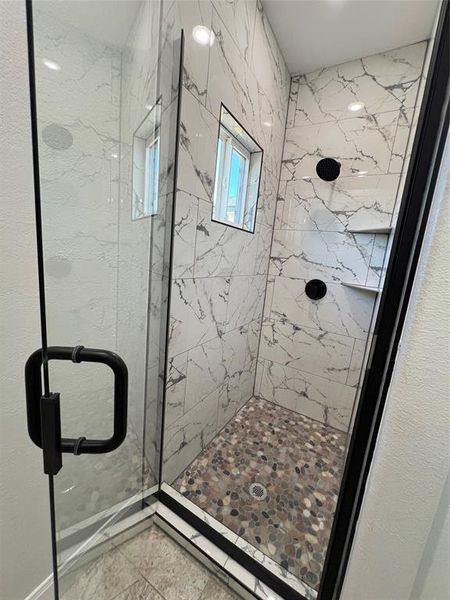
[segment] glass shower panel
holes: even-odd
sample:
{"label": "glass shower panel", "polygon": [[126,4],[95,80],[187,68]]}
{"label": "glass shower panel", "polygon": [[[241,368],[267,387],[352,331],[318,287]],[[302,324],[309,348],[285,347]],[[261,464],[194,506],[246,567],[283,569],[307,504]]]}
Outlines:
{"label": "glass shower panel", "polygon": [[[63,467],[54,480],[60,575],[71,565],[64,562],[74,547],[97,540],[100,529],[138,508],[158,487],[162,353],[164,346],[168,253],[170,249],[167,214],[171,213],[175,148],[172,134],[176,130],[177,90],[172,81],[178,81],[179,55],[160,38],[160,2],[144,1],[89,3],[69,0],[33,3],[33,18],[37,114],[48,346],[102,348],[117,353],[128,367],[128,425],[126,439],[118,449],[108,454],[63,455]],[[49,366],[51,390],[61,392],[62,437],[109,438],[113,432],[113,376],[105,365],[51,361]]]}

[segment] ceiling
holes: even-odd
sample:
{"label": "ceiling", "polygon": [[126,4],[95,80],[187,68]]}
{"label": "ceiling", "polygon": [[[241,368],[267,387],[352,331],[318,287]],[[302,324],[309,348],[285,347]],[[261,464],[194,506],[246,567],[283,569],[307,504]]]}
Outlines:
{"label": "ceiling", "polygon": [[440,0],[262,0],[263,7],[270,22],[291,74],[304,74],[318,69],[421,41],[430,37]]}

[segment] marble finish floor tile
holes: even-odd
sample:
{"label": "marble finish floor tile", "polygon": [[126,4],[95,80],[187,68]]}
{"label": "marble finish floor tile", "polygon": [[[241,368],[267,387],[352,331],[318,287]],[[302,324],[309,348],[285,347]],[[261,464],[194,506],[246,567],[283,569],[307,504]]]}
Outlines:
{"label": "marble finish floor tile", "polygon": [[[247,403],[211,443],[178,478],[174,484],[176,490],[311,587],[318,588],[337,500],[344,459],[346,434],[321,423],[261,399],[252,398]],[[255,483],[262,484],[268,496],[255,499],[250,493],[250,486]]]}
{"label": "marble finish floor tile", "polygon": [[112,600],[164,600],[163,596],[162,596],[143,578],[141,578],[124,591],[115,596]]}
{"label": "marble finish floor tile", "polygon": [[[61,600],[111,600],[119,592],[124,591],[140,579],[140,574],[137,568],[117,549],[109,551],[82,567],[60,578]],[[136,599],[141,598],[137,594]]]}
{"label": "marble finish floor tile", "polygon": [[87,564],[61,578],[61,600],[238,600],[238,596],[220,581],[186,551],[159,528],[155,524],[130,540],[105,553]]}
{"label": "marble finish floor tile", "polygon": [[219,581],[216,579],[211,578],[208,582],[201,595],[199,600],[239,600],[239,597],[230,590]]}
{"label": "marble finish floor tile", "polygon": [[121,551],[138,569],[142,574],[166,600],[197,600],[208,582],[210,576],[208,571],[157,527],[152,527],[121,546]]}

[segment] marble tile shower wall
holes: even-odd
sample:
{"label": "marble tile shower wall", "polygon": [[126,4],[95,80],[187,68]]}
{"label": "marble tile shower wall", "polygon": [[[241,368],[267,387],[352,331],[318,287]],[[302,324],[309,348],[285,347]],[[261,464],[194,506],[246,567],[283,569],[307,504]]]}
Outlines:
{"label": "marble tile shower wall", "polygon": [[[155,297],[161,297],[160,288],[161,270],[154,264],[149,277],[149,259],[155,246],[159,244],[158,233],[161,220],[161,202],[158,203],[158,213],[152,217],[133,220],[131,216],[133,196],[132,184],[133,144],[134,133],[157,101],[160,3],[146,0],[141,3],[121,53],[120,156],[120,194],[118,235],[119,247],[117,301],[118,306],[117,339],[117,350],[127,364],[129,375],[128,401],[129,405],[129,431],[134,432],[139,442],[141,456],[142,452],[143,424],[145,416],[144,397],[147,401],[146,442],[147,450],[155,435],[152,428],[156,422],[156,402],[158,378],[156,373],[159,357],[160,304]],[[148,488],[156,483],[154,453],[144,452],[143,487]],[[149,311],[148,300],[151,296],[152,306],[158,304],[158,310]],[[146,379],[147,369],[152,375]],[[136,460],[141,461],[143,457],[137,455]],[[149,294],[150,285],[153,293]]]}
{"label": "marble tile shower wall", "polygon": [[[177,1],[170,5],[164,19],[167,30],[184,27],[186,38],[180,133],[178,184],[174,233],[174,250],[169,342],[169,369],[165,420],[164,479],[170,482],[189,464],[253,394],[260,330],[286,118],[290,79],[278,46],[261,6],[255,1],[225,2],[218,0],[200,2]],[[239,230],[211,221],[218,122],[222,102],[263,148],[264,155],[255,234]],[[199,23],[213,29],[215,40],[210,47],[198,46],[192,39],[192,28]]]}
{"label": "marble tile shower wall", "polygon": [[[58,13],[53,14],[53,3],[37,4],[34,17],[35,36],[39,142],[46,283],[47,325],[49,345],[80,345],[116,349],[117,281],[118,245],[117,241],[118,161],[113,158],[119,139],[120,83],[120,53],[58,18]],[[121,492],[113,473],[130,473],[127,463],[134,452],[134,440],[130,439],[112,459],[109,455],[92,457],[86,470],[86,457],[64,456],[64,468],[55,480],[55,497],[58,529],[63,529],[107,507],[109,497]],[[108,437],[111,425],[109,400],[112,392],[111,381],[106,369],[91,365],[78,366],[53,361],[50,372],[52,390],[61,391],[63,432],[68,436]],[[44,59],[56,61],[60,71],[50,70],[43,64]],[[97,483],[103,474],[103,485],[99,491]]]}
{"label": "marble tile shower wall", "polygon": [[[88,518],[142,490],[142,436],[147,306],[148,258],[152,238],[148,220],[131,223],[131,194],[128,186],[132,133],[146,112],[145,105],[155,99],[155,69],[151,68],[150,56],[157,62],[159,3],[144,2],[125,48],[108,44],[72,26],[69,8],[63,21],[55,3],[37,3],[34,22],[35,28],[38,110],[40,137],[40,157],[45,261],[48,338],[51,345],[82,345],[111,349],[123,356],[129,368],[129,425],[127,439],[113,455],[64,456],[64,468],[55,480],[58,529],[62,530]],[[111,434],[113,386],[110,370],[102,366],[69,364],[56,361],[51,367],[51,388],[61,391],[63,432],[70,436],[107,437]],[[58,71],[47,69],[42,59],[52,59],[61,67]]]}
{"label": "marble tile shower wall", "polygon": [[[393,215],[405,158],[406,145],[414,116],[426,45],[422,42],[292,78],[284,151],[258,366],[256,393],[260,396],[344,431],[348,429],[375,300],[373,292],[344,287],[345,282],[375,287],[379,285],[388,235],[354,233],[358,229],[387,228],[393,225]],[[333,157],[341,163],[341,176],[330,184],[318,178],[314,167],[322,157]],[[312,301],[305,294],[305,282],[315,278],[324,280],[329,291],[322,300]],[[348,105],[357,101],[365,105],[356,113],[349,112]]]}

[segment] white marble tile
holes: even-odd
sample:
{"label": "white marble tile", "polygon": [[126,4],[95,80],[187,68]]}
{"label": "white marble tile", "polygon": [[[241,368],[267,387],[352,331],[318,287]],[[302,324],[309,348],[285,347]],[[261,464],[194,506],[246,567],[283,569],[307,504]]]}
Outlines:
{"label": "white marble tile", "polygon": [[375,299],[373,294],[363,294],[358,290],[343,286],[339,283],[327,283],[327,294],[321,300],[312,300],[306,295],[305,286],[308,280],[282,277],[275,277],[275,285],[270,315],[270,319],[286,319],[295,324],[306,327],[313,328],[361,339],[365,339],[369,329]]}
{"label": "white marble tile", "polygon": [[317,162],[322,158],[331,157],[341,163],[341,176],[353,175],[364,170],[368,175],[388,173],[393,148],[399,112],[395,111],[362,117],[356,117],[334,122],[315,125],[296,126],[286,130],[286,137],[283,161],[286,165],[285,177],[299,179],[303,177],[314,177]]}
{"label": "white marble tile", "polygon": [[283,210],[276,228],[298,230],[341,231],[349,229],[358,229],[374,227],[389,227],[396,196],[399,179],[399,175],[375,175],[371,176],[340,177],[333,182],[326,182],[318,178],[293,180],[286,183]]}
{"label": "white marble tile", "polygon": [[256,255],[259,234],[237,229],[211,220],[213,206],[208,202],[199,201],[195,256],[195,277],[211,277],[237,275],[254,275]]}
{"label": "white marble tile", "polygon": [[259,84],[269,96],[274,98],[279,97],[281,101],[280,106],[283,115],[282,120],[285,121],[290,84],[290,77],[284,59],[272,30],[271,26],[262,6],[258,3],[258,11],[256,16],[254,40],[252,54],[252,67]]}
{"label": "white marble tile", "polygon": [[393,146],[392,154],[389,169],[389,173],[402,173],[407,167],[411,151],[418,120],[419,109],[406,109],[399,113],[398,125]]}
{"label": "white marble tile", "polygon": [[324,377],[332,381],[345,383],[348,373],[354,341],[353,338],[319,330],[302,327],[285,321],[267,321],[263,324],[260,349],[260,357],[303,371]]}
{"label": "white marble tile", "polygon": [[347,431],[355,396],[355,389],[343,383],[339,383],[292,368],[265,359],[260,391],[260,396],[277,404],[343,431]]}
{"label": "white marble tile", "polygon": [[399,110],[414,106],[418,88],[426,45],[426,41],[415,44],[319,70],[301,77],[298,93],[296,121],[296,125],[319,123],[346,119],[354,115],[348,110],[349,103],[362,102],[365,107],[357,114],[366,115]]}
{"label": "white marble tile", "polygon": [[[254,322],[240,327],[190,350],[188,356],[185,390],[184,413],[188,412],[209,394],[216,390],[223,399],[224,395],[233,395],[233,403],[235,404],[243,398],[248,399],[252,393],[255,373],[255,363],[259,334],[259,322]],[[236,400],[236,388],[241,388],[240,400]],[[224,421],[222,414],[220,421],[221,425]],[[219,414],[223,411],[219,405]],[[223,405],[226,400],[222,400]]]}
{"label": "white marble tile", "polygon": [[264,275],[268,273],[273,233],[272,228],[264,225],[258,225],[257,227],[255,239],[252,246],[249,247],[250,252],[254,250],[254,244],[256,241],[256,251],[254,273],[260,275]]}
{"label": "white marble tile", "polygon": [[248,63],[250,59],[254,32],[256,12],[256,1],[252,0],[212,0],[213,5],[230,35],[236,44],[245,61]]}
{"label": "white marble tile", "polygon": [[180,121],[180,137],[177,184],[179,189],[206,200],[212,200],[214,181],[216,149],[219,123],[211,114],[190,92],[183,88],[182,93],[182,103]]}
{"label": "white marble tile", "polygon": [[374,287],[379,287],[381,283],[385,260],[386,260],[386,252],[388,241],[388,235],[382,234],[376,234],[374,244],[369,264],[369,268],[366,283],[366,285]]}
{"label": "white marble tile", "polygon": [[231,112],[238,121],[252,136],[259,144],[256,127],[257,119],[257,85],[255,76],[251,71],[227,29],[218,15],[213,13],[213,28],[216,40],[211,48],[208,82],[207,106],[213,115],[219,118],[221,102]]}
{"label": "white marble tile", "polygon": [[212,394],[208,395],[191,410],[165,428],[164,451],[163,477],[166,482],[171,483],[207,445],[217,432],[218,390],[215,390]]}
{"label": "white marble tile", "polygon": [[257,210],[257,222],[262,225],[272,228],[274,221],[274,215],[276,207],[278,184],[278,172],[275,176],[267,169],[263,169],[260,182],[258,203]]}
{"label": "white marble tile", "polygon": [[355,344],[353,350],[348,376],[346,382],[348,386],[352,386],[354,387],[358,386],[359,381],[363,364],[365,357],[366,340],[355,340]]}
{"label": "white marble tile", "polygon": [[293,127],[295,124],[295,120],[297,105],[297,101],[299,89],[299,76],[291,77],[291,84],[289,98],[288,111],[286,125],[287,128]]}
{"label": "white marble tile", "polygon": [[270,271],[271,275],[281,275],[287,277],[301,277],[308,280],[315,278],[322,279],[326,282],[338,282],[343,281],[357,283],[365,283],[375,236],[367,234],[351,234],[343,232],[299,231],[279,230],[275,232],[272,248]]}
{"label": "white marble tile", "polygon": [[185,398],[187,370],[187,360],[188,352],[184,352],[174,357],[170,357],[168,361],[168,373],[166,385],[165,414],[165,424],[166,426],[175,421],[183,415]]}
{"label": "white marble tile", "polygon": [[228,369],[228,375],[232,376],[240,371],[244,366],[248,366],[257,356],[259,336],[260,332],[260,320],[255,321],[237,328],[224,334],[223,336]]}
{"label": "white marble tile", "polygon": [[256,370],[256,360],[253,361],[243,366],[230,377],[226,381],[220,391],[218,409],[218,430],[224,426],[253,395],[254,391],[255,376]]}
{"label": "white marble tile", "polygon": [[172,278],[192,277],[194,273],[195,245],[197,226],[198,198],[179,190],[176,195],[175,207],[176,205],[175,218],[173,229],[173,251]]}
{"label": "white marble tile", "polygon": [[183,0],[174,2],[168,15],[167,20],[167,26],[171,29],[180,31],[183,27],[185,34],[185,42],[183,64],[183,86],[187,89],[203,104],[205,104],[207,91],[207,82],[209,58],[210,46],[198,44],[193,37],[193,28],[198,25],[202,25],[210,29],[212,22],[212,4],[203,0]]}
{"label": "white marble tile", "polygon": [[[40,117],[47,115],[61,125],[73,126],[77,129],[86,128],[86,134],[90,130],[104,137],[110,137],[114,131],[114,139],[119,140],[118,129],[119,121],[117,112],[119,105],[118,85],[120,87],[120,55],[119,51],[65,23],[54,14],[51,6],[43,6],[35,12],[36,30],[35,41],[37,80],[39,84],[38,93],[42,101],[38,104]],[[62,68],[56,73],[44,65],[43,60],[50,58]]]}
{"label": "white marble tile", "polygon": [[266,280],[265,275],[258,275],[254,276],[236,276],[230,278],[230,284],[225,331],[229,331],[243,325],[247,324],[261,316],[263,306]]}
{"label": "white marble tile", "polygon": [[223,337],[216,337],[192,349],[188,353],[186,390],[184,412],[188,412],[207,395],[216,390],[222,385],[227,376],[227,358],[225,354]]}
{"label": "white marble tile", "polygon": [[258,358],[257,363],[255,378],[255,382],[254,391],[255,396],[259,396],[260,394],[261,385],[263,374],[264,366],[264,362],[263,360]]}
{"label": "white marble tile", "polygon": [[280,186],[279,195],[277,199],[277,203],[274,224],[274,230],[282,228],[283,219],[283,215],[285,208],[284,199],[287,182],[280,182]]}
{"label": "white marble tile", "polygon": [[283,150],[284,140],[285,121],[284,120],[287,100],[283,101],[278,93],[268,94],[257,80],[256,122],[254,130],[255,137],[264,151],[263,167],[269,171],[273,177],[278,179],[280,162]]}
{"label": "white marble tile", "polygon": [[190,349],[221,334],[224,328],[228,298],[229,280],[221,277],[212,278],[184,279],[177,279],[172,282],[172,288],[170,326],[169,336],[170,352],[172,356]]}
{"label": "white marble tile", "polygon": [[273,296],[275,284],[275,276],[269,274],[267,278],[266,291],[263,314],[263,318],[270,318],[272,307]]}

